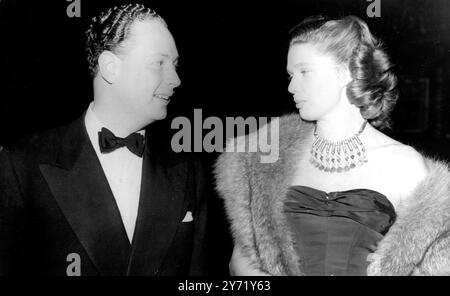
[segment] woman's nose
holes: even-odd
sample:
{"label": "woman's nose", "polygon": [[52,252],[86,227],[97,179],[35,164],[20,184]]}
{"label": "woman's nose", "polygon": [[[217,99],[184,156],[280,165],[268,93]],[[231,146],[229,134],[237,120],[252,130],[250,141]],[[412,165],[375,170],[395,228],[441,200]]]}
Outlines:
{"label": "woman's nose", "polygon": [[288,92],[291,92],[289,93],[294,94],[295,92],[295,86],[293,81],[295,80],[292,78],[289,83],[288,88]]}

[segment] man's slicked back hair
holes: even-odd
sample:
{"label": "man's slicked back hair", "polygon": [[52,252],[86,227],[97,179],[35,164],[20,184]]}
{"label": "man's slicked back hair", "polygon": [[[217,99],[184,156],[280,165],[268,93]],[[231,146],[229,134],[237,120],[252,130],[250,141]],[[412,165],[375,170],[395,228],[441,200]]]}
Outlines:
{"label": "man's slicked back hair", "polygon": [[94,78],[98,71],[98,58],[103,51],[109,51],[117,53],[130,36],[130,28],[135,21],[139,21],[156,19],[167,27],[167,25],[163,18],[158,15],[155,11],[141,4],[137,4],[127,4],[110,8],[102,12],[97,16],[93,18],[89,27],[85,34],[86,34],[86,47],[87,59],[91,76]]}

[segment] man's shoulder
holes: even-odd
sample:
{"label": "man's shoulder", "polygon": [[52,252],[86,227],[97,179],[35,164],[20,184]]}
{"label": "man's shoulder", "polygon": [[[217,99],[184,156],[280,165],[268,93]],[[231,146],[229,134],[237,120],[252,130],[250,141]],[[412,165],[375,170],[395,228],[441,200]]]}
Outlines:
{"label": "man's shoulder", "polygon": [[41,150],[41,149],[46,147],[51,146],[57,142],[67,129],[67,125],[31,133],[21,137],[14,140],[9,143],[5,144],[5,149],[11,152],[24,152],[31,149],[35,151]]}
{"label": "man's shoulder", "polygon": [[70,124],[67,124],[41,131],[31,133],[16,139],[4,145],[2,152],[5,152],[9,154],[11,158],[26,162],[31,161],[46,161],[50,157],[55,155],[62,144]]}

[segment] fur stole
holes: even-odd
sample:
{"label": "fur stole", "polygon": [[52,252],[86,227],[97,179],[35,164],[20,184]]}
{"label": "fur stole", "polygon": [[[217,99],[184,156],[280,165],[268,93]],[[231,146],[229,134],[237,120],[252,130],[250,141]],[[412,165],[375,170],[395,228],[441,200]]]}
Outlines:
{"label": "fur stole", "polygon": [[[240,245],[255,267],[274,275],[302,275],[301,260],[294,249],[292,236],[287,226],[287,221],[282,212],[284,199],[296,169],[296,162],[306,147],[304,139],[311,133],[312,125],[301,121],[297,113],[276,119],[279,126],[279,160],[273,163],[260,163],[261,152],[224,152],[217,160],[215,168],[216,187],[220,195],[225,201],[226,212],[231,225],[231,229],[235,243]],[[429,173],[425,180],[421,182],[410,197],[396,209],[397,219],[388,232],[379,243],[375,252],[369,255],[368,275],[450,275],[450,172],[446,163],[425,157]],[[257,132],[244,136],[246,144],[257,141]],[[258,130],[267,135],[267,124]]]}

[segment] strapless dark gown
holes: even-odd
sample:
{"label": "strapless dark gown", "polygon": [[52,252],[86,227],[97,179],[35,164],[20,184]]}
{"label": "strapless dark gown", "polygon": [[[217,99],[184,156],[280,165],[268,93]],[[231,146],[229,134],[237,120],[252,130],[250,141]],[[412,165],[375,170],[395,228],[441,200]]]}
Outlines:
{"label": "strapless dark gown", "polygon": [[305,274],[314,276],[323,275],[367,275],[367,256],[375,250],[377,244],[387,232],[396,219],[394,207],[384,195],[376,191],[365,189],[359,189],[329,193],[305,186],[291,186],[288,191],[286,200],[284,204],[284,209],[290,229],[294,237],[294,246],[301,259],[301,269]]}

